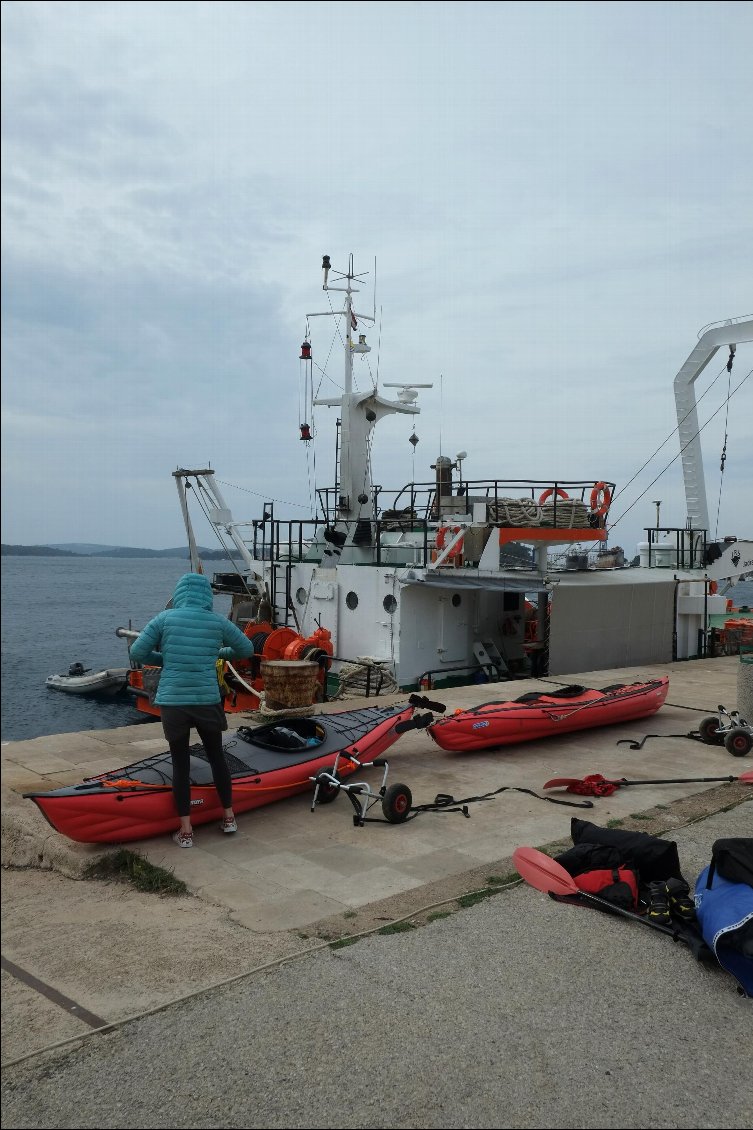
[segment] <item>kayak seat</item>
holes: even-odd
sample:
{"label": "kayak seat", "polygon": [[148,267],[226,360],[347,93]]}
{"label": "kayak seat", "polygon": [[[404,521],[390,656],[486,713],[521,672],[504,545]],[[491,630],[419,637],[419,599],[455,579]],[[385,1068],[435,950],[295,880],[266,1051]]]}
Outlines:
{"label": "kayak seat", "polygon": [[271,750],[296,752],[321,745],[325,737],[325,729],[311,718],[300,718],[298,719],[289,719],[284,723],[277,723],[261,727],[255,730],[248,727],[238,727],[237,736],[250,744]]}
{"label": "kayak seat", "polygon": [[548,699],[555,698],[562,698],[566,699],[578,697],[586,693],[587,688],[579,685],[570,685],[556,690],[541,692],[530,692],[521,696],[513,701],[520,703],[532,703],[544,698]]}

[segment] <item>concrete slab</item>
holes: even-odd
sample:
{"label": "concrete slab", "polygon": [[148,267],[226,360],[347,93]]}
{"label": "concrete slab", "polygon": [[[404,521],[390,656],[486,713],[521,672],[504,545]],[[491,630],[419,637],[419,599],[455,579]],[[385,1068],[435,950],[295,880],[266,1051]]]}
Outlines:
{"label": "concrete slab", "polygon": [[[705,745],[684,736],[721,703],[735,707],[738,660],[737,656],[667,665],[575,673],[562,680],[525,680],[431,692],[451,710],[551,686],[553,682],[601,686],[670,674],[669,702],[652,718],[487,752],[454,755],[437,748],[425,731],[410,731],[389,752],[389,784],[399,780],[410,785],[415,805],[432,802],[439,792],[460,800],[506,789],[491,799],[469,805],[470,820],[451,812],[422,814],[402,826],[376,822],[354,828],[352,807],[345,796],[311,813],[308,794],[240,815],[237,837],[222,837],[213,825],[196,828],[193,851],[181,851],[166,837],[126,845],[149,861],[174,873],[196,896],[220,903],[258,932],[305,927],[338,910],[351,910],[508,857],[520,843],[546,843],[566,835],[571,815],[589,813],[601,823],[628,818],[631,813],[678,800],[710,787],[701,783],[629,786],[585,809],[551,804],[544,796],[584,803],[570,794],[543,792],[542,786],[552,776],[582,777],[593,772],[634,779],[737,776],[753,759],[733,759],[723,747]],[[109,731],[54,736],[3,745],[3,863],[7,866],[39,865],[75,875],[110,847],[72,844],[51,830],[32,803],[18,799],[21,790],[58,786],[63,769],[78,781],[97,769],[118,768],[165,746],[159,722]],[[657,734],[638,752],[616,742],[621,739],[639,740],[648,733]],[[364,771],[373,788],[381,783],[381,770]],[[324,705],[324,712],[354,708],[350,702]],[[232,716],[231,727],[249,723],[248,716]],[[541,799],[511,790],[532,789]],[[384,701],[405,701],[398,694]],[[379,806],[370,815],[381,818]]]}

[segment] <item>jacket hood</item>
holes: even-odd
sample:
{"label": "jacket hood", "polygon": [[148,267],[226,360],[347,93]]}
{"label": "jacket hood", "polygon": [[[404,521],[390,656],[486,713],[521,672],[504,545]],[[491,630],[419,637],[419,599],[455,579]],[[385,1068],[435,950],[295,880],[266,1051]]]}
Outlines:
{"label": "jacket hood", "polygon": [[189,573],[182,576],[177,582],[172,599],[172,608],[199,608],[212,611],[213,607],[213,594],[210,583],[203,574]]}

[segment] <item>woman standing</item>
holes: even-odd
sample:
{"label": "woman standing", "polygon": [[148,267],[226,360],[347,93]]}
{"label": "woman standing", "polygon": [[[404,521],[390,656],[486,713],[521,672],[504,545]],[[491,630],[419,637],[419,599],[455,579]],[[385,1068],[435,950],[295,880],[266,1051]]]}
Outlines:
{"label": "woman standing", "polygon": [[148,622],[130,648],[130,658],[139,663],[160,666],[162,670],[155,701],[159,707],[164,733],[169,745],[173,767],[173,792],[181,826],[172,837],[180,848],[192,848],[193,836],[190,815],[190,764],[189,741],[191,726],[195,728],[204,747],[224,812],[221,830],[228,835],[237,831],[232,805],[232,784],[222,745],[222,733],[227,726],[217,675],[217,659],[247,658],[254,654],[253,644],[234,623],[213,610],[213,594],[209,581],[202,574],[188,573],[178,580],[170,606]]}

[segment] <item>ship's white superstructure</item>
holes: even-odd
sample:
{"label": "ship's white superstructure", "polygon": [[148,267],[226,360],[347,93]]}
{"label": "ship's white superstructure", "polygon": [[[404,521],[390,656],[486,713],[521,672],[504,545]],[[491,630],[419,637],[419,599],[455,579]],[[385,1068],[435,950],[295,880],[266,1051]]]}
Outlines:
{"label": "ship's white superstructure", "polygon": [[[353,389],[353,357],[370,349],[359,325],[374,320],[355,307],[359,284],[351,256],[348,272],[337,274],[324,257],[324,290],[342,292],[341,324],[344,347],[343,395],[314,403],[336,409],[340,420],[337,484],[318,492],[320,513],[305,521],[276,520],[272,505],[256,521],[235,521],[210,469],[180,469],[174,472],[195,569],[201,569],[188,504],[192,488],[219,537],[240,561],[235,571],[214,576],[215,591],[232,592],[235,606],[244,605],[245,619],[256,614],[307,636],[321,626],[329,630],[338,661],[367,658],[383,665],[403,688],[531,673],[552,674],[662,662],[703,653],[709,612],[724,611],[724,599],[716,594],[716,582],[753,572],[753,543],[741,540],[710,541],[693,382],[719,348],[753,340],[753,319],[727,323],[707,329],[674,380],[687,506],[685,525],[646,531],[638,565],[630,568],[622,550],[608,549],[608,516],[615,485],[598,474],[588,481],[495,478],[472,481],[462,478],[462,458],[437,457],[430,481],[407,484],[391,494],[371,482],[369,453],[377,425],[387,414],[418,414],[418,389],[429,387],[408,381],[383,383],[399,390],[394,400],[380,394],[376,386],[362,393]],[[310,360],[310,343],[304,342],[302,360]]]}

